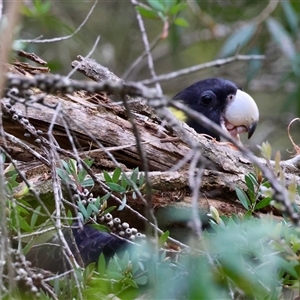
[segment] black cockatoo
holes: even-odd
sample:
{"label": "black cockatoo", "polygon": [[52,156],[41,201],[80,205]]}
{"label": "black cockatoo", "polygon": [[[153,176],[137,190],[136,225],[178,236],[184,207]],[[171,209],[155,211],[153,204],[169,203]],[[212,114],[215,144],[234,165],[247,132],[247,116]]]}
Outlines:
{"label": "black cockatoo", "polygon": [[[208,118],[230,133],[233,137],[237,137],[240,132],[248,132],[249,139],[255,130],[259,115],[258,109],[253,99],[246,93],[239,89],[237,85],[227,80],[219,78],[212,78],[197,82],[177,94],[174,98],[176,100],[181,100],[192,109],[202,113]],[[128,243],[124,240],[105,232],[101,232],[89,225],[85,225],[81,228],[77,227],[72,229],[75,241],[83,262],[85,266],[92,262],[96,262],[101,252],[108,259],[121,249],[127,247]],[[31,249],[27,256],[28,259],[33,262],[33,265],[55,272],[62,272],[70,268],[67,262],[64,258],[62,247],[50,245],[59,240],[55,237],[40,247]],[[220,137],[193,120],[187,120],[188,125],[192,127],[199,133],[203,133],[220,140]],[[76,251],[69,233],[65,230],[65,237],[71,249],[75,256]]]}
{"label": "black cockatoo", "polygon": [[[89,224],[82,226],[78,226],[78,224],[73,224],[72,228],[73,238],[71,235],[69,230],[65,229],[63,231],[65,239],[77,262],[81,262],[76,254],[80,254],[84,267],[93,262],[97,262],[102,252],[107,260],[113,256],[117,252],[124,250],[128,244],[125,240],[109,233],[100,231],[94,228]],[[34,266],[40,268],[56,273],[61,273],[70,269],[71,267],[68,262],[63,251],[63,247],[56,233],[50,240],[43,244],[32,247],[26,257]],[[75,240],[76,246],[73,244]],[[78,252],[76,249],[77,246]]]}
{"label": "black cockatoo", "polygon": [[[231,81],[220,78],[210,78],[195,83],[177,94],[173,99],[180,100],[192,109],[203,114],[208,118],[225,130],[233,137],[238,137],[238,134],[244,132],[248,132],[248,138],[250,138],[254,132],[258,121],[259,113],[256,103],[251,96],[239,89],[237,85]],[[187,119],[186,122],[189,126],[193,128],[199,133],[206,134],[220,141],[220,136],[212,132],[194,120]]]}

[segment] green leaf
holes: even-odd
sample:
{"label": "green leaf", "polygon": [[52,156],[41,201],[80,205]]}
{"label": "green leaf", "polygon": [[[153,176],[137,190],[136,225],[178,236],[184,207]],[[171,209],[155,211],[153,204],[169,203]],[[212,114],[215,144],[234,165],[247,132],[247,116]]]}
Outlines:
{"label": "green leaf", "polygon": [[78,208],[79,210],[86,219],[89,217],[87,211],[85,207],[80,200],[79,202],[78,200]]}
{"label": "green leaf", "polygon": [[159,247],[163,247],[164,243],[168,240],[169,236],[169,234],[170,234],[168,230],[164,232],[159,238],[159,239],[158,243]]}
{"label": "green leaf", "polygon": [[106,183],[111,182],[112,182],[112,178],[111,177],[108,173],[109,172],[104,171],[103,173],[104,177]]}
{"label": "green leaf", "polygon": [[86,209],[86,215],[87,213],[86,219],[90,218],[92,214],[92,210],[90,206],[88,205]]}
{"label": "green leaf", "polygon": [[293,263],[293,261],[291,261],[289,262],[280,257],[277,257],[276,259],[278,268],[280,268],[284,270],[296,278],[298,278],[298,275],[294,268]]}
{"label": "green leaf", "polygon": [[138,285],[145,285],[148,281],[148,277],[146,276],[139,276],[141,277],[134,278],[135,283]]}
{"label": "green leaf", "polygon": [[106,262],[105,257],[103,253],[101,253],[98,259],[98,263],[97,270],[99,274],[103,276],[105,274],[106,270]]}
{"label": "green leaf", "polygon": [[172,7],[176,5],[176,0],[157,0],[160,1],[163,5],[168,11],[172,8]]}
{"label": "green leaf", "polygon": [[162,4],[160,0],[147,0],[148,4],[154,9],[161,12],[165,12],[165,8],[163,4]]}
{"label": "green leaf", "polygon": [[142,7],[139,6],[137,7],[136,8],[141,15],[146,18],[151,19],[157,19],[158,17],[157,11],[156,13],[153,9],[149,9]]}
{"label": "green leaf", "polygon": [[88,179],[87,179],[81,182],[81,186],[84,187],[93,187],[94,185],[94,180],[90,178]]}
{"label": "green leaf", "polygon": [[111,206],[109,207],[105,210],[104,211],[104,212],[100,214],[103,215],[104,215],[111,212],[112,211],[117,207],[115,206]]}
{"label": "green leaf", "polygon": [[226,57],[232,55],[236,52],[238,48],[241,48],[247,44],[251,39],[253,37],[257,30],[257,24],[253,23],[246,25],[239,29],[238,29],[231,34],[223,46],[221,50],[219,55],[222,57]]}
{"label": "green leaf", "polygon": [[96,213],[100,212],[99,211],[99,207],[98,207],[92,203],[91,203],[88,205],[92,210],[93,211]]}
{"label": "green leaf", "polygon": [[174,21],[174,24],[181,27],[189,27],[189,25],[188,21],[183,18],[178,18],[180,17],[176,18]]}
{"label": "green leaf", "polygon": [[126,190],[129,185],[130,187],[130,182],[126,177],[125,173],[122,173],[121,182],[121,186],[125,188]]}
{"label": "green leaf", "polygon": [[38,206],[33,213],[31,219],[30,223],[30,227],[33,228],[36,224],[37,220],[39,216],[39,214],[41,210],[41,206]]}
{"label": "green leaf", "polygon": [[31,227],[24,218],[18,217],[19,218],[18,222],[19,220],[19,225],[21,229],[28,233],[31,232],[32,232],[32,228]]}
{"label": "green leaf", "polygon": [[111,195],[111,193],[109,193],[105,195],[100,198],[100,203],[103,203],[108,200]]}
{"label": "green leaf", "polygon": [[142,187],[144,185],[145,181],[145,177],[143,173],[140,173],[138,181],[139,187]]}
{"label": "green leaf", "polygon": [[77,162],[76,160],[72,159],[70,159],[69,162],[69,166],[71,173],[73,176],[78,173]]}
{"label": "green leaf", "polygon": [[112,181],[115,183],[118,183],[121,173],[122,172],[120,168],[118,166],[113,173],[112,177]]}
{"label": "green leaf", "polygon": [[270,205],[270,203],[272,200],[272,198],[267,197],[263,199],[256,204],[254,209],[257,210],[264,208]]}
{"label": "green leaf", "polygon": [[65,160],[61,160],[61,162],[64,168],[68,174],[72,174],[71,170],[70,169],[69,165]]}
{"label": "green leaf", "polygon": [[134,169],[130,178],[132,182],[135,182],[133,183],[137,184],[138,174],[139,176],[138,172],[139,174],[139,169],[138,167]]}
{"label": "green leaf", "polygon": [[91,224],[88,226],[90,226],[102,232],[110,232],[109,228],[107,226],[99,224]]}
{"label": "green leaf", "polygon": [[248,197],[244,191],[238,187],[235,187],[235,189],[237,196],[239,200],[246,210],[249,210],[250,201]]}
{"label": "green leaf", "polygon": [[113,192],[124,193],[126,192],[126,189],[120,185],[113,182],[106,182],[107,186],[111,187],[110,188]]}
{"label": "green leaf", "polygon": [[266,22],[267,26],[268,29],[272,37],[279,47],[284,54],[293,62],[296,57],[297,52],[296,50],[292,40],[290,36],[281,23],[280,23],[275,19],[271,17],[269,17]]}
{"label": "green leaf", "polygon": [[123,282],[123,283],[127,284],[127,285],[137,289],[138,287],[137,282],[136,284],[135,280],[128,278],[127,278],[121,282]]}
{"label": "green leaf", "polygon": [[72,181],[69,176],[67,172],[65,170],[58,168],[56,170],[59,177],[66,183],[71,183]]}
{"label": "green leaf", "polygon": [[85,158],[83,161],[90,167],[91,167],[94,161],[95,160],[91,159]]}
{"label": "green leaf", "polygon": [[67,213],[68,220],[67,221],[70,226],[73,222],[72,218],[72,214],[71,210],[68,210]]}
{"label": "green leaf", "polygon": [[187,4],[185,3],[179,3],[175,5],[174,5],[170,8],[169,13],[171,15],[175,15],[184,10],[185,8],[186,10]]}

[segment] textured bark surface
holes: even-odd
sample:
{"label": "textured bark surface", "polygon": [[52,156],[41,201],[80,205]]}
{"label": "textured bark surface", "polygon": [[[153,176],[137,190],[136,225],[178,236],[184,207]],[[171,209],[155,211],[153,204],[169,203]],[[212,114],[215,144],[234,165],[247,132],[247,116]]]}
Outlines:
{"label": "textured bark surface", "polygon": [[[42,135],[46,139],[50,124],[54,124],[52,132],[60,147],[67,150],[72,150],[64,122],[50,106],[59,105],[60,112],[64,113],[68,119],[68,127],[73,137],[79,153],[82,157],[89,157],[95,159],[94,172],[101,176],[102,169],[110,171],[114,169],[115,165],[104,152],[96,144],[92,137],[99,142],[110,151],[121,165],[124,171],[129,171],[133,168],[138,167],[143,170],[131,124],[128,120],[126,110],[111,99],[111,95],[99,94],[91,94],[85,91],[81,91],[71,94],[64,94],[46,95],[44,101],[48,106],[37,104],[27,108],[22,104],[15,104],[18,115],[27,118],[36,130],[44,131]],[[150,177],[154,190],[152,202],[155,209],[168,206],[189,208],[191,203],[188,179],[188,163],[174,173],[169,170],[192,151],[183,140],[177,137],[176,132],[169,127],[164,125],[147,104],[145,100],[141,99],[138,104],[132,105],[132,109],[144,151],[145,151],[150,172]],[[238,151],[230,144],[218,143],[197,134],[185,124],[181,124],[187,131],[199,143],[202,155],[206,162],[204,169],[201,186],[201,197],[198,204],[207,211],[210,205],[216,206],[220,213],[230,214],[243,211],[242,206],[237,202],[234,190],[235,186],[245,188],[243,176],[253,170],[252,164]],[[1,144],[9,149],[12,156],[16,159],[24,162],[20,164],[20,168],[25,171],[27,178],[33,182],[36,187],[45,184],[47,168],[38,161],[32,161],[32,155],[23,150],[18,143],[9,142],[5,145],[2,139]],[[26,126],[21,126],[19,121],[14,121],[14,113],[9,110],[8,99],[3,98],[2,103],[4,131],[26,142],[36,151],[44,155],[35,138],[26,135]],[[286,172],[286,177],[289,182],[294,176],[300,185],[299,170],[299,156],[282,163]],[[19,65],[8,67],[13,72],[28,76],[39,72],[40,70]],[[128,204],[138,211],[143,211],[143,203],[139,200],[128,196]],[[32,89],[33,94],[42,94],[39,90]],[[107,70],[103,70],[109,74],[104,76],[115,76]],[[94,65],[88,65],[90,70]],[[88,77],[96,78],[93,74]],[[73,62],[73,66],[80,63]],[[116,76],[113,80],[118,80]]]}

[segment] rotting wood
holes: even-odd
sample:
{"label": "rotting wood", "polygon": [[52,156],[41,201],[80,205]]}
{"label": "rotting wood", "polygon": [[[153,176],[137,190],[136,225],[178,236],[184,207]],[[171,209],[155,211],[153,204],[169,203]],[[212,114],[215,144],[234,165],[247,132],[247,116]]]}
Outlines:
{"label": "rotting wood", "polygon": [[[114,166],[103,151],[88,137],[87,132],[101,143],[104,147],[108,148],[125,170],[129,170],[136,167],[142,168],[136,146],[136,141],[131,129],[131,125],[127,118],[127,114],[123,107],[115,104],[109,96],[96,94],[92,95],[83,91],[68,95],[47,95],[44,102],[52,106],[60,104],[61,109],[69,119],[69,128],[76,139],[79,153],[83,156],[95,158],[95,173],[105,169],[111,170]],[[187,176],[188,164],[177,172],[169,172],[169,170],[188,154],[190,150],[188,145],[182,140],[177,138],[176,133],[172,129],[162,124],[151,108],[147,106],[146,101],[142,100],[132,107],[135,114],[135,120],[140,133],[143,148],[147,155],[152,185],[156,191],[153,198],[154,207],[177,206],[190,206],[190,200]],[[237,203],[234,191],[235,185],[245,189],[244,180],[244,175],[253,170],[252,166],[246,158],[228,144],[221,144],[197,134],[185,124],[181,124],[198,141],[203,156],[206,160],[201,189],[204,197],[199,202],[201,207],[206,209],[211,205],[217,206],[220,213],[238,212],[242,211],[241,205]],[[15,107],[22,116],[26,117],[35,128],[44,132],[43,136],[45,137],[56,110],[39,104],[26,108],[21,104],[15,104]],[[24,136],[26,129],[17,122],[12,120],[12,116],[5,106],[10,100],[3,98],[2,102],[3,108],[3,120],[4,130],[16,136],[30,144],[37,146],[33,138]],[[53,134],[62,149],[71,149],[62,119],[56,118]],[[286,177],[289,181],[294,177],[300,185],[299,168],[299,160],[295,158],[281,164],[286,167]],[[20,73],[19,64],[17,69],[10,65],[10,70],[25,76],[30,76],[35,73],[30,67]],[[128,204],[140,206],[137,210],[141,211],[142,203],[138,203],[129,197]],[[34,94],[40,94],[39,90],[33,90]],[[183,190],[182,197],[176,197]],[[38,167],[34,175],[38,174]]]}

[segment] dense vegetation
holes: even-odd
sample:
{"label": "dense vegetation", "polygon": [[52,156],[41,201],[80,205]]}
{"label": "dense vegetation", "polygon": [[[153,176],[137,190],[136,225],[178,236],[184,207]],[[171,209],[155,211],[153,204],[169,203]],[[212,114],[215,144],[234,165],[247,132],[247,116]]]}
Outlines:
{"label": "dense vegetation", "polygon": [[[100,2],[87,14],[92,6],[91,2],[58,2],[35,0],[29,3],[5,4],[1,24],[1,38],[4,42],[9,32],[16,32],[6,58],[7,68],[2,74],[13,72],[3,92],[2,109],[4,117],[1,132],[0,180],[1,184],[1,252],[0,279],[1,298],[8,299],[244,299],[295,299],[299,297],[300,272],[299,265],[300,235],[299,198],[300,191],[299,168],[299,134],[285,130],[291,120],[300,115],[300,98],[299,29],[300,3],[296,1],[203,1],[161,0]],[[228,77],[258,94],[275,92],[286,96],[281,106],[263,105],[261,128],[252,145],[261,160],[256,159],[250,151],[236,143],[250,166],[234,187],[215,189],[204,195],[207,182],[200,182],[208,169],[224,174],[224,178],[233,174],[204,163],[198,154],[204,152],[205,141],[196,139],[189,145],[193,151],[189,159],[179,158],[174,167],[167,170],[148,168],[143,152],[152,141],[142,141],[139,145],[139,124],[145,121],[152,130],[156,124],[166,126],[164,134],[174,133],[167,116],[159,114],[167,101],[162,94],[173,94],[195,80],[195,75],[203,77],[213,76]],[[71,225],[74,220],[93,224],[100,231],[113,231],[115,221],[124,224],[123,236],[133,242],[121,256],[115,256],[107,263],[102,253],[96,262],[83,268],[76,262],[67,274],[54,274],[32,267],[25,256],[34,245],[47,242],[50,237]],[[110,94],[118,90],[113,115],[131,121],[137,147],[142,147],[135,159],[126,160],[127,139],[118,145],[111,143],[104,146],[83,127],[89,124],[80,124],[76,133],[66,110],[50,105],[46,100],[67,97],[86,107],[86,111],[101,115],[111,102]],[[72,60],[79,54],[85,56],[90,54],[99,62],[127,81],[141,81],[145,86],[138,85],[126,90],[121,83],[93,86],[80,81],[69,82],[67,78],[46,76],[27,84],[35,75],[47,72],[65,74],[69,72]],[[171,191],[172,201],[167,200],[167,192],[151,186],[149,176],[153,170],[172,174],[175,168],[186,173],[188,186],[178,186]],[[128,98],[135,102],[137,96],[143,96],[153,111],[147,112],[147,117],[132,119]],[[282,161],[279,151],[288,147],[280,145],[279,131],[287,142],[293,138],[296,156],[287,162]],[[167,212],[168,222],[176,224],[161,230],[154,214],[159,203],[172,208]],[[33,122],[34,116],[25,117],[28,109],[45,110],[53,110],[51,122]],[[224,214],[208,201],[215,199],[232,204],[232,212]],[[65,135],[61,139],[70,143],[68,147],[55,139],[61,119]],[[201,191],[209,204],[206,210],[198,208]],[[77,139],[91,141],[90,149],[79,149]],[[98,149],[106,153],[97,160],[89,157],[90,153]],[[28,169],[32,170],[39,161],[41,173],[29,176]],[[46,192],[37,188],[37,183],[51,183]],[[20,159],[19,152],[30,154],[30,159]],[[14,27],[12,15],[18,16],[17,8],[21,15]],[[205,63],[218,58],[214,69]],[[123,221],[119,214],[125,218],[128,210],[132,213],[129,220]],[[197,72],[191,68],[181,73],[181,69],[198,65]],[[285,109],[281,116],[276,116],[276,109]],[[41,61],[40,57],[46,61],[42,68],[37,66]],[[160,82],[155,80],[156,74],[163,74]],[[21,56],[33,66],[20,62]],[[22,149],[14,153],[12,144]],[[218,146],[210,149],[220,155]],[[82,27],[77,26],[88,15]],[[186,205],[186,195],[192,200]],[[93,110],[101,102],[101,109]],[[38,126],[46,126],[43,133]],[[232,63],[225,60],[232,57]],[[170,72],[180,70],[171,76]],[[70,74],[75,78],[83,76]]]}

